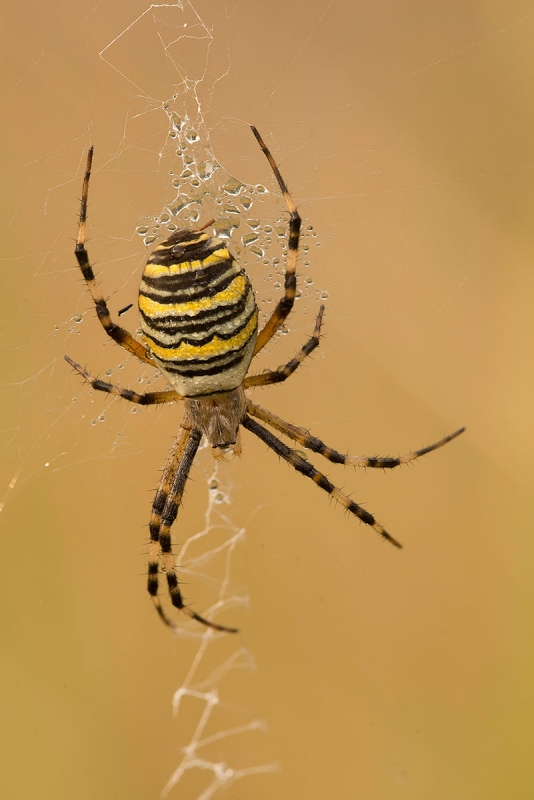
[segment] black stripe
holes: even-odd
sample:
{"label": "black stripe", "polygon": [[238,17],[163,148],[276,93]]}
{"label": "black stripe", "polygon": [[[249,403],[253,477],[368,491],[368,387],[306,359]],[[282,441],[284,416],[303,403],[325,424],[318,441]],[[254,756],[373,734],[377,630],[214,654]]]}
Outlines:
{"label": "black stripe", "polygon": [[173,293],[163,297],[159,295],[140,289],[139,294],[162,305],[181,304],[192,302],[215,295],[227,288],[237,276],[243,273],[232,270],[217,283],[202,287],[196,291],[192,290],[181,293]]}
{"label": "black stripe", "polygon": [[210,332],[204,338],[190,338],[180,335],[174,342],[166,343],[161,341],[151,333],[143,331],[144,336],[160,347],[166,349],[173,349],[179,346],[183,343],[197,346],[201,346],[210,343],[216,336],[223,341],[228,340],[240,333],[248,324],[255,313],[257,309],[253,308],[251,312],[240,325],[229,332],[222,332],[217,328],[211,328]]}
{"label": "black stripe", "polygon": [[238,319],[244,311],[251,298],[255,309],[256,307],[251,292],[247,292],[237,303],[230,307],[220,306],[213,309],[208,313],[202,312],[202,317],[199,321],[196,314],[194,318],[189,315],[172,316],[152,318],[141,312],[141,318],[149,331],[162,332],[172,336],[178,334],[203,333],[234,319]]}
{"label": "black stripe", "polygon": [[187,334],[196,331],[201,332],[209,330],[214,323],[224,322],[240,315],[244,310],[252,294],[250,284],[246,293],[232,306],[217,306],[213,308],[198,311],[194,316],[188,315],[173,315],[153,317],[149,317],[141,311],[141,316],[149,329],[166,332],[170,335],[180,332]]}
{"label": "black stripe", "polygon": [[[158,356],[154,356],[164,365],[166,371],[171,371],[175,370],[182,374],[181,370],[193,366],[199,367],[218,364],[217,370],[225,371],[231,363],[226,359],[233,359],[233,356],[239,353],[247,347],[250,343],[250,337],[245,343],[238,348],[228,350],[225,354],[208,356],[204,359],[200,358],[180,359],[173,360],[173,359],[166,360]],[[237,360],[242,360],[241,354]],[[234,360],[230,361],[233,364]]]}
{"label": "black stripe", "polygon": [[[240,353],[238,356],[227,364],[222,365],[216,365],[207,369],[189,369],[179,368],[175,366],[168,366],[173,364],[173,362],[163,362],[165,370],[170,373],[177,374],[186,378],[191,378],[207,376],[219,374],[222,375],[242,361],[242,356]],[[204,363],[211,363],[211,360],[206,362],[198,362],[199,364]],[[186,363],[198,363],[193,360]]]}
{"label": "black stripe", "polygon": [[195,260],[204,260],[204,259],[223,247],[220,243],[209,245],[209,239],[190,244],[186,243],[177,243],[168,248],[154,251],[147,262],[163,265],[179,264]]}
{"label": "black stripe", "polygon": [[[230,269],[234,268],[235,274],[239,274],[240,271],[235,262],[229,259],[226,259],[221,262],[205,267],[176,274],[159,276],[154,278],[144,275],[142,279],[145,285],[154,289],[161,291],[175,292],[190,288],[196,285],[202,287],[217,280],[226,273]],[[173,264],[177,262],[170,262],[169,265]]]}

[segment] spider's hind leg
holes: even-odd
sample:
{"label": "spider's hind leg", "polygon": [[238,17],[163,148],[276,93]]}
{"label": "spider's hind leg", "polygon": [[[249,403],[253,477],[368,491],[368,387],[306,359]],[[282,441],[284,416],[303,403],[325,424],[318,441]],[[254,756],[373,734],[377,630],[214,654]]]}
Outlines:
{"label": "spider's hind leg", "polygon": [[255,126],[251,126],[252,131],[259,145],[267,158],[279,186],[287,207],[289,214],[288,252],[285,272],[284,295],[278,302],[276,307],[263,329],[259,332],[254,351],[254,356],[266,345],[287,317],[293,308],[296,292],[296,268],[300,236],[301,218],[273,157]]}
{"label": "spider's hind leg", "polygon": [[283,366],[275,370],[263,372],[257,375],[253,375],[245,378],[243,385],[245,389],[260,386],[264,386],[285,381],[289,377],[291,376],[302,363],[318,346],[320,342],[322,322],[324,313],[324,305],[321,305],[316,319],[314,331],[312,335],[293,359]]}
{"label": "spider's hind leg", "polygon": [[78,228],[78,234],[75,249],[75,256],[94,303],[98,318],[106,333],[118,344],[140,360],[153,366],[153,362],[146,353],[146,348],[139,342],[125,329],[113,322],[105,299],[97,283],[89,258],[85,243],[88,197],[94,148],[90,146],[88,153],[83,183]]}
{"label": "spider's hind leg", "polygon": [[112,384],[93,377],[83,368],[69,357],[65,354],[64,359],[90,384],[93,389],[105,392],[137,404],[144,405],[162,404],[184,399],[178,393],[173,390],[158,392],[137,393],[130,389],[123,389]]}

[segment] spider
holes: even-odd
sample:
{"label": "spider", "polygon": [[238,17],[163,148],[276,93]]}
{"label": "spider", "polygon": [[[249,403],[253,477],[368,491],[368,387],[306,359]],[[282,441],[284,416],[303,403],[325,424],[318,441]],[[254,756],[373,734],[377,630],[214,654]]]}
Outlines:
{"label": "spider", "polygon": [[273,157],[255,126],[250,127],[274,174],[290,215],[284,293],[264,327],[258,333],[258,311],[253,290],[246,274],[231,255],[225,242],[207,232],[214,219],[197,229],[178,229],[149,256],[141,280],[138,301],[144,345],[112,320],[105,298],[98,287],[85,244],[88,193],[94,147],[88,153],[82,192],[75,256],[95,305],[97,316],[106,333],[120,346],[146,364],[158,367],[170,387],[166,391],[139,393],[96,379],[66,355],[65,359],[94,389],[143,405],[183,402],[183,419],[164,468],[154,501],[149,525],[148,590],[161,620],[174,630],[178,627],[163,607],[159,594],[160,559],[172,605],[209,628],[233,633],[239,630],[207,619],[184,604],[172,551],[171,528],[176,519],[189,472],[203,435],[207,440],[215,457],[220,459],[229,450],[240,454],[240,426],[251,432],[297,471],[307,477],[350,512],[396,547],[403,546],[367,511],[343,493],[304,456],[281,441],[273,431],[337,464],[388,469],[404,464],[441,447],[463,432],[464,427],[431,445],[399,457],[359,457],[339,453],[301,427],[294,426],[256,404],[245,395],[246,390],[286,381],[319,344],[325,306],[320,306],[311,338],[286,365],[254,375],[247,374],[252,360],[272,338],[293,309],[296,290],[296,274],[301,218]]}

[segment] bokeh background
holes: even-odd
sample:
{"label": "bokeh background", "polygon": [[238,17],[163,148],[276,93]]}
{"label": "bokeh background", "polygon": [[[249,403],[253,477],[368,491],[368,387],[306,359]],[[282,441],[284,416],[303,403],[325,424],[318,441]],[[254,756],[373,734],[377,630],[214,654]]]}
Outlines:
{"label": "bokeh background", "polygon": [[[201,116],[213,155],[237,179],[273,190],[273,217],[283,212],[267,165],[246,126],[256,124],[271,147],[311,232],[298,269],[309,281],[287,335],[264,355],[258,368],[283,363],[305,340],[322,294],[328,294],[324,336],[318,355],[287,383],[258,394],[258,401],[342,450],[369,455],[406,453],[466,424],[464,436],[418,463],[386,474],[327,466],[326,473],[368,508],[406,547],[401,553],[386,545],[245,434],[243,457],[221,467],[231,525],[247,531],[228,564],[212,559],[213,572],[250,599],[248,607],[226,609],[220,619],[240,626],[241,634],[209,642],[195,673],[204,691],[215,685],[222,701],[202,733],[213,739],[196,754],[238,770],[278,763],[278,772],[245,776],[225,788],[231,798],[360,797],[368,800],[533,797],[532,722],[534,714],[532,439],[534,6],[527,1],[407,2],[206,2],[153,8],[136,0],[93,5],[61,1],[4,7],[2,95],[2,419],[0,491],[3,545],[1,690],[2,794],[7,798],[156,798],[181,760],[199,722],[199,706],[189,699],[178,718],[172,717],[172,694],[184,684],[202,639],[172,636],[157,620],[145,592],[146,528],[153,488],[179,420],[179,408],[157,408],[134,414],[126,404],[90,394],[62,360],[64,353],[127,386],[149,381],[100,331],[72,256],[85,151],[91,141],[97,153],[90,203],[90,253],[113,311],[135,301],[136,281],[147,251],[135,229],[161,212],[169,186],[169,164],[160,157],[168,133],[165,99]],[[175,538],[181,543],[204,526],[210,457],[200,454]],[[212,773],[191,769],[168,796],[200,799]],[[259,257],[246,264],[265,309],[274,294]],[[200,611],[210,584],[187,577],[186,595]],[[245,669],[217,669],[233,660]],[[134,309],[123,320],[136,328]]]}

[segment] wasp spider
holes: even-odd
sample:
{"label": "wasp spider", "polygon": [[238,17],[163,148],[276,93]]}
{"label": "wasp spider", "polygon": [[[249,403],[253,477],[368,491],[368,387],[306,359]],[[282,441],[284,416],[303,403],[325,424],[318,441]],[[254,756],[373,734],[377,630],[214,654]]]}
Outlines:
{"label": "wasp spider", "polygon": [[431,445],[400,457],[369,458],[340,454],[302,428],[294,426],[252,402],[246,395],[245,390],[286,381],[319,344],[324,307],[320,306],[313,334],[297,355],[283,367],[248,376],[249,364],[271,339],[292,310],[296,289],[296,271],[301,219],[275,161],[255,126],[251,129],[270,165],[289,211],[289,231],[284,293],[263,329],[258,332],[258,309],[249,279],[228,250],[225,242],[207,232],[213,221],[196,230],[178,230],[152,252],[145,267],[139,288],[139,305],[143,344],[112,320],[106,302],[96,282],[85,245],[87,203],[93,148],[89,149],[83,187],[75,255],[96,308],[97,315],[106,333],[118,344],[145,364],[158,367],[170,387],[164,391],[140,394],[91,377],[88,372],[65,355],[66,361],[96,389],[142,405],[184,402],[183,419],[163,471],[151,512],[148,576],[148,591],[161,618],[171,628],[177,627],[163,607],[158,593],[160,568],[164,571],[172,604],[197,621],[218,631],[237,631],[205,618],[184,604],[172,551],[171,528],[176,518],[191,466],[203,435],[212,447],[214,456],[221,458],[227,448],[240,453],[239,434],[240,425],[255,435],[271,449],[386,540],[398,547],[402,546],[369,513],[334,486],[309,460],[286,444],[257,420],[289,439],[335,463],[374,468],[395,468],[442,446],[463,432],[463,428]]}

